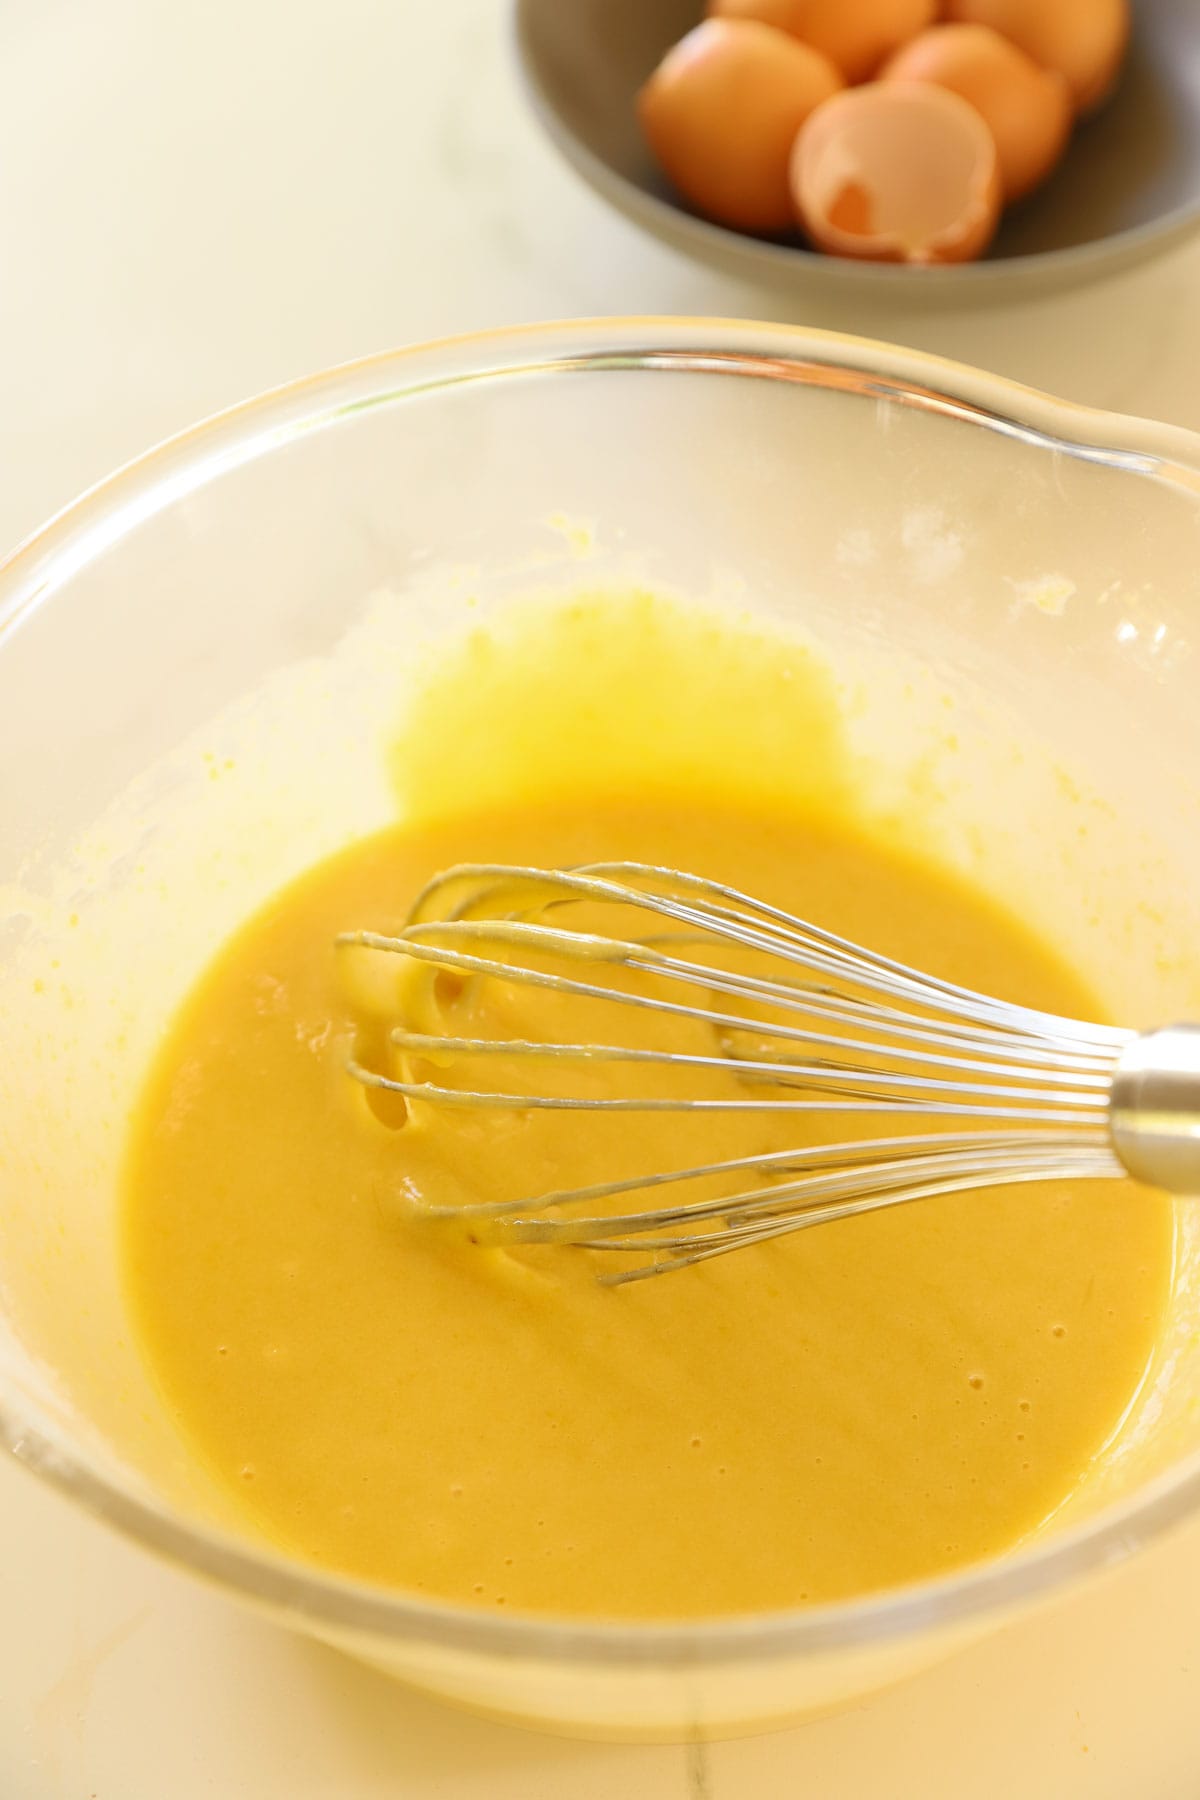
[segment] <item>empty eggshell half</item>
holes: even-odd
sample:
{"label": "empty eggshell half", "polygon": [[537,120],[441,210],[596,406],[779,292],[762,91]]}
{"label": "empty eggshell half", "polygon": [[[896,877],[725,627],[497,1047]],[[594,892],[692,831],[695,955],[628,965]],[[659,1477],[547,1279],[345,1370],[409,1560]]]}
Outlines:
{"label": "empty eggshell half", "polygon": [[929,82],[953,91],[978,109],[996,141],[1005,203],[1015,201],[1033,190],[1052,171],[1065,149],[1073,122],[1072,92],[1060,72],[1039,66],[1021,50],[988,26],[951,23],[932,27],[903,48],[885,66],[880,79]]}
{"label": "empty eggshell half", "polygon": [[965,261],[980,255],[994,235],[1001,208],[1001,184],[996,144],[980,113],[959,95],[934,85],[889,82],[869,84],[837,94],[816,109],[797,137],[791,160],[792,193],[800,223],[816,246],[833,254],[864,259],[926,264]]}
{"label": "empty eggshell half", "polygon": [[726,226],[749,232],[769,233],[787,231],[795,224],[789,180],[789,157],[799,129],[815,108],[843,86],[837,69],[824,55],[780,31],[751,20],[710,19],[692,30],[667,53],[637,97],[639,119],[649,147],[674,186],[700,213]]}

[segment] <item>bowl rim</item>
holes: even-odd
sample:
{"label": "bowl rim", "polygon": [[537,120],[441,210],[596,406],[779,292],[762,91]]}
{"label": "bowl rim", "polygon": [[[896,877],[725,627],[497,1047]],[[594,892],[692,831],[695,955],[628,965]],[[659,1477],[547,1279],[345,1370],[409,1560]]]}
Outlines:
{"label": "bowl rim", "polygon": [[[832,388],[875,402],[889,401],[1169,484],[1200,510],[1200,434],[1086,407],[942,358],[844,334],[748,321],[665,316],[563,321],[473,333],[370,356],[285,384],[198,423],[130,461],[68,504],[0,561],[0,643],[76,574],[147,520],[204,486],[309,433],[337,427],[366,409],[400,405],[471,383],[606,372],[704,373]],[[681,1663],[695,1667],[810,1656],[876,1646],[937,1627],[966,1627],[1124,1560],[1200,1510],[1200,1451],[1063,1535],[924,1581],[832,1604],[710,1619],[651,1621],[490,1612],[350,1579],[177,1514],[136,1476],[92,1448],[0,1369],[0,1447],[67,1497],[152,1552],[259,1604],[331,1632],[463,1651],[616,1668]]]}
{"label": "bowl rim", "polygon": [[982,299],[994,288],[1034,280],[1070,285],[1168,250],[1200,225],[1200,192],[1154,217],[1082,243],[1017,255],[922,267],[840,257],[738,231],[701,217],[681,202],[655,194],[621,172],[585,142],[564,117],[541,80],[531,46],[529,19],[530,0],[512,0],[510,39],[520,77],[540,125],[559,152],[592,189],[638,225],[695,254],[726,264],[751,258],[772,279],[799,277],[833,286],[846,286],[913,302],[954,297]]}

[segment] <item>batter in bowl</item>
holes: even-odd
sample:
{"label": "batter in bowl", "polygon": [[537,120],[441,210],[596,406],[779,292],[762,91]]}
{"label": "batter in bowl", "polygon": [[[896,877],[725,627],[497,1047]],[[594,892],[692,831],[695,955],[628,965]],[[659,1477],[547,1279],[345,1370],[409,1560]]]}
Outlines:
{"label": "batter in bowl", "polygon": [[[774,1241],[660,1280],[606,1290],[587,1251],[491,1249],[423,1220],[413,1200],[490,1199],[797,1143],[796,1119],[635,1115],[600,1122],[381,1104],[344,1073],[348,1053],[381,1054],[333,940],[346,927],[393,930],[430,874],[463,859],[558,866],[625,857],[699,870],[939,975],[1054,1011],[1096,1017],[1096,1002],[1056,958],[986,898],[856,820],[828,696],[799,650],[704,626],[645,602],[605,616],[586,608],[512,649],[482,634],[438,693],[437,721],[395,754],[408,782],[404,822],[318,866],[249,922],[200,979],[148,1079],[127,1162],[128,1285],[148,1357],[193,1452],[240,1498],[248,1527],[323,1566],[450,1601],[555,1614],[670,1618],[772,1609],[865,1593],[1001,1552],[1032,1533],[1081,1483],[1127,1413],[1151,1358],[1170,1281],[1171,1205],[1125,1183],[1028,1187],[948,1197]],[[436,996],[449,1024],[478,1001],[452,983]],[[497,747],[486,763],[470,752],[479,734]],[[631,762],[631,741],[660,752]]]}

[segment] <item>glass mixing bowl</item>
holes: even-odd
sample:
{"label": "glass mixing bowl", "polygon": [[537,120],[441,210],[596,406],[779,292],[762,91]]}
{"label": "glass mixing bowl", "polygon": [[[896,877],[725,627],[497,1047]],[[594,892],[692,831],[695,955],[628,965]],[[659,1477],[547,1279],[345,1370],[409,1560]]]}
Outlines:
{"label": "glass mixing bowl", "polygon": [[1195,703],[1200,600],[1200,441],[1182,432],[1072,407],[992,377],[881,345],[739,321],[628,320],[539,327],[390,354],[304,381],[201,425],[120,472],[54,519],[0,568],[0,1442],[28,1468],[148,1548],[275,1616],[441,1695],[558,1730],[648,1736],[739,1730],[824,1708],[887,1683],[1138,1550],[1200,1504],[1200,1334],[1194,1333],[1195,1235],[1182,1205],[1176,1302],[1146,1395],[1093,1481],[1035,1538],[1009,1555],[909,1589],[800,1612],[677,1625],[505,1617],[340,1580],[255,1544],[185,1453],[126,1328],[113,1224],[124,1124],[157,1034],[207,954],[248,910],[311,859],[385,820],[393,804],[376,746],[429,644],[515,594],[646,580],[806,631],[841,673],[857,749],[880,794],[920,791],[929,846],[1018,905],[1133,1024],[1200,1011],[1200,740]]}

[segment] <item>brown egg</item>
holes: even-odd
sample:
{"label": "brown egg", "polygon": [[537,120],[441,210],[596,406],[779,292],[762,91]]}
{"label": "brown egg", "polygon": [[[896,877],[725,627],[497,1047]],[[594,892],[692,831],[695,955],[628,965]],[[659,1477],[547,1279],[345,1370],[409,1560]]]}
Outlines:
{"label": "brown egg", "polygon": [[778,232],[792,228],[794,218],[789,181],[789,156],[799,129],[813,110],[843,85],[836,69],[823,55],[779,31],[752,21],[710,20],[694,29],[669,51],[640,92],[638,114],[649,146],[675,187],[699,212],[722,224],[750,232]]}
{"label": "brown egg", "polygon": [[993,235],[1000,215],[1001,189],[996,143],[977,109],[943,87],[918,83],[870,83],[834,96],[815,111],[798,136],[791,161],[792,190],[799,219],[811,240],[824,251],[857,258],[927,264],[968,260],[981,254]]}
{"label": "brown egg", "polygon": [[1070,90],[1064,77],[1055,70],[1044,69],[1009,41],[987,26],[945,23],[920,34],[885,65],[880,79],[933,83],[954,92],[975,106],[995,137],[1005,202],[1015,201],[1035,188],[1057,163],[1068,141],[1073,116]]}
{"label": "brown egg", "polygon": [[1069,84],[1077,112],[1088,112],[1105,98],[1115,81],[1128,41],[1130,26],[1129,0],[946,0],[945,15],[952,21],[987,25],[1008,38],[1041,66],[1059,71]]}
{"label": "brown egg", "polygon": [[787,32],[825,54],[840,69],[847,82],[862,82],[874,74],[886,57],[934,21],[938,13],[939,0],[710,0],[709,15],[732,19],[757,20]]}

